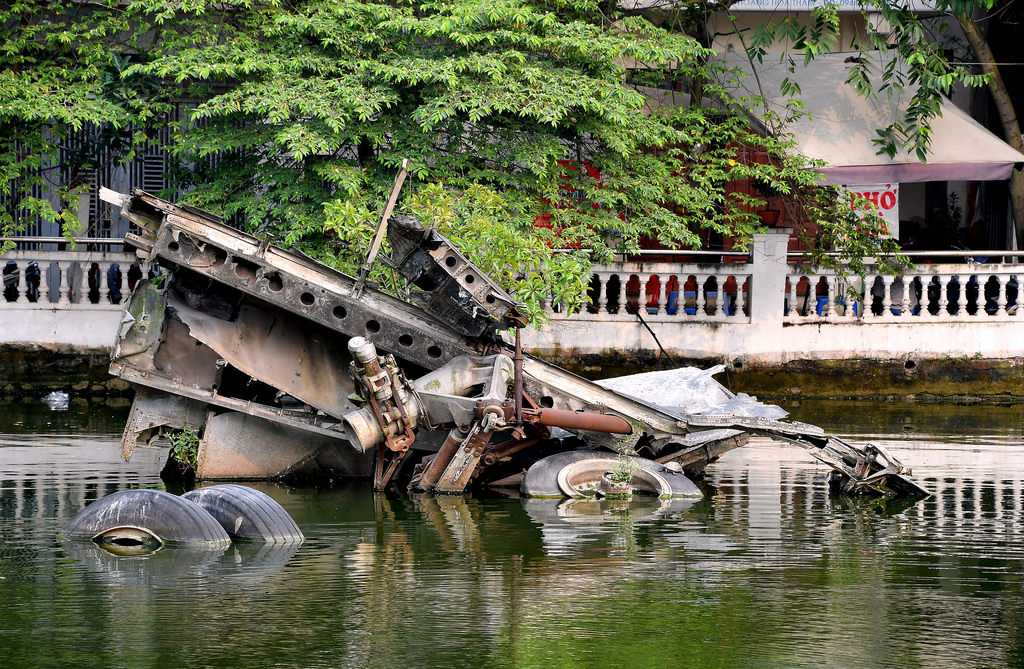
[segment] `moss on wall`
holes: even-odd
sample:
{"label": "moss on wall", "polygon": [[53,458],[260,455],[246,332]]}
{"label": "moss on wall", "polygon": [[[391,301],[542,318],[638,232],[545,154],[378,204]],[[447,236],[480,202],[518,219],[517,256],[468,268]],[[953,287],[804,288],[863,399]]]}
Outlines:
{"label": "moss on wall", "polygon": [[1,346],[0,351],[0,398],[12,398],[41,395],[56,390],[63,390],[78,396],[116,397],[131,395],[130,385],[126,382],[112,377],[108,374],[110,359],[108,352],[85,351]]}

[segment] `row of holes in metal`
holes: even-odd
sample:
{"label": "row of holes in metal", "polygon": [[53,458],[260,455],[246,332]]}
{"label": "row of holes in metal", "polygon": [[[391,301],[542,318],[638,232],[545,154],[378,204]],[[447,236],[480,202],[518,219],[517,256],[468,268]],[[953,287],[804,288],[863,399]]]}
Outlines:
{"label": "row of holes in metal", "polygon": [[[231,257],[234,273],[239,279],[250,280],[255,277],[258,266],[250,261],[236,256]],[[279,273],[273,272],[262,275],[269,290],[275,293],[282,291],[285,283]],[[214,256],[213,261],[214,266],[222,265],[227,259],[227,254],[224,250],[212,246]],[[315,295],[307,290],[300,294],[299,299],[304,306],[313,306],[316,301]],[[371,334],[378,333],[381,329],[381,323],[375,319],[369,319],[365,324],[366,331]],[[339,320],[346,318],[348,314],[347,309],[341,304],[332,307],[332,315]],[[404,333],[398,337],[399,344],[404,347],[411,347],[414,343],[414,339],[410,334]],[[437,345],[430,345],[427,349],[427,355],[432,358],[439,358],[443,352]],[[180,243],[173,241],[168,244],[168,249],[175,253],[180,253]]]}

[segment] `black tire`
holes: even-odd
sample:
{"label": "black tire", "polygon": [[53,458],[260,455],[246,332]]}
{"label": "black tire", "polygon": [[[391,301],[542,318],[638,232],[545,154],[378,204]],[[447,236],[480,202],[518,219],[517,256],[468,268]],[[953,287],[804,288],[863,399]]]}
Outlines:
{"label": "black tire", "polygon": [[230,538],[218,521],[202,508],[175,495],[160,491],[147,489],[117,491],[88,505],[67,525],[64,534],[69,540],[90,540],[101,542],[105,535],[115,535],[118,529],[140,529],[154,538],[162,545],[183,545],[221,550],[230,544]]}
{"label": "black tire", "polygon": [[232,539],[277,544],[301,543],[304,539],[302,532],[287,511],[271,497],[255,489],[235,484],[222,484],[197,489],[187,493],[183,497],[201,507],[216,519]]}
{"label": "black tire", "polygon": [[[612,452],[587,450],[585,451],[568,451],[548,456],[533,463],[525,473],[521,486],[521,492],[524,496],[534,498],[562,498],[566,496],[559,485],[558,476],[562,469],[570,465],[590,459],[605,459],[618,457]],[[668,468],[652,460],[632,456],[631,460],[637,467],[656,474],[671,487],[671,497],[690,497],[699,498],[704,495],[697,486],[683,473]]]}

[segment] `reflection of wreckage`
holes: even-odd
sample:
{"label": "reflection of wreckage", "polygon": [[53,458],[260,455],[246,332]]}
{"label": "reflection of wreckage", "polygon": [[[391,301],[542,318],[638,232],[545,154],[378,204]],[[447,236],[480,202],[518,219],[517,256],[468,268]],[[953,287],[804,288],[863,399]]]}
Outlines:
{"label": "reflection of wreckage", "polygon": [[[411,301],[403,301],[301,255],[269,245],[219,222],[212,216],[137,191],[132,197],[103,191],[141,231],[127,239],[161,273],[137,285],[127,304],[110,371],[135,385],[137,392],[123,438],[124,456],[165,432],[192,426],[201,433],[197,472],[202,479],[371,476],[379,490],[400,479],[420,490],[459,494],[471,486],[520,484],[527,495],[560,495],[584,492],[616,463],[628,462],[635,486],[663,495],[700,494],[689,480],[722,454],[745,443],[749,434],[764,434],[798,444],[833,470],[833,481],[844,489],[916,494],[923,492],[897,460],[877,446],[853,446],[812,426],[782,420],[784,411],[731,393],[700,370],[682,369],[593,382],[531,357],[498,334],[525,324],[516,303],[436,231],[422,229],[413,219],[397,216],[389,220],[390,265],[410,283]],[[635,453],[632,461],[614,453]]]}

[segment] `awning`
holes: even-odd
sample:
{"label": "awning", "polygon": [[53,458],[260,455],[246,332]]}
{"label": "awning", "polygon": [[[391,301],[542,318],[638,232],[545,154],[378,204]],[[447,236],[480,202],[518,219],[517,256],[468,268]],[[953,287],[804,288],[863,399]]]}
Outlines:
{"label": "awning", "polygon": [[[770,109],[776,114],[785,115],[788,98],[780,93],[780,85],[786,77],[799,85],[801,92],[796,97],[804,102],[807,115],[787,126],[797,142],[797,150],[807,156],[825,161],[828,166],[820,170],[828,184],[872,184],[935,181],[979,181],[1008,179],[1015,164],[1024,162],[1024,156],[985,128],[950,101],[942,101],[942,115],[932,121],[932,140],[927,162],[920,162],[912,152],[900,151],[892,158],[879,154],[873,141],[879,130],[900,119],[913,90],[881,92],[868,100],[846,82],[851,63],[846,62],[848,54],[821,55],[805,67],[798,61],[794,72],[789,72],[789,65],[769,55],[757,69],[757,76]],[[740,86],[743,95],[760,95],[756,81],[752,75],[745,53],[723,49],[720,57],[747,74]],[[889,54],[876,52],[869,56],[873,72],[879,72]]]}

